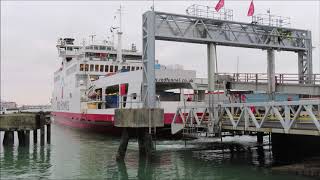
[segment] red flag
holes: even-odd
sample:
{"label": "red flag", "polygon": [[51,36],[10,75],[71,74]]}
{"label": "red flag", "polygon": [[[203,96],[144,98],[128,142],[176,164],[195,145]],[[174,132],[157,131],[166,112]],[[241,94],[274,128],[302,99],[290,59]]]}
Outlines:
{"label": "red flag", "polygon": [[252,0],[250,4],[247,16],[253,16],[254,12],[254,7],[253,0]]}
{"label": "red flag", "polygon": [[220,1],[216,4],[215,9],[217,12],[224,6],[224,0],[218,0]]}

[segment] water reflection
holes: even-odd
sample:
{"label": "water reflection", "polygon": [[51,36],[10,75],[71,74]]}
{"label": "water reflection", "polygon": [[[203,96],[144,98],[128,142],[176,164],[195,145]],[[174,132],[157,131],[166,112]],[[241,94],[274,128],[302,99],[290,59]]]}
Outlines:
{"label": "water reflection", "polygon": [[54,125],[52,127],[52,141],[51,145],[42,146],[32,145],[29,147],[22,147],[16,146],[3,148],[0,144],[0,168],[1,176],[10,179],[37,179],[41,178],[50,179],[139,179],[211,179],[219,180],[226,179],[232,179],[236,180],[241,179],[271,179],[275,180],[296,179],[308,179],[306,177],[275,174],[265,167],[272,166],[272,154],[269,146],[257,146],[255,137],[248,137],[248,142],[234,142],[238,137],[232,138],[229,143],[227,138],[224,139],[225,143],[201,141],[194,141],[188,142],[186,148],[183,141],[157,141],[157,152],[150,158],[139,156],[138,147],[138,142],[135,140],[130,141],[129,144],[126,157],[124,161],[115,162],[115,157],[119,143],[119,138],[110,136],[85,132]]}
{"label": "water reflection", "polygon": [[[50,148],[46,147],[30,146],[22,146],[16,145],[12,147],[2,147],[3,153],[0,157],[0,171],[3,176],[0,176],[7,179],[28,178],[33,178],[48,177],[50,174],[50,167],[52,166],[50,160],[51,153]],[[40,153],[37,152],[40,151]]]}

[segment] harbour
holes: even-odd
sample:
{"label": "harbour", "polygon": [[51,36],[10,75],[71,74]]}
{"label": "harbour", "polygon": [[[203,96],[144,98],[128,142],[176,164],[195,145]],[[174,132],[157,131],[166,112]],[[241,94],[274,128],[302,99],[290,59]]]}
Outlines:
{"label": "harbour", "polygon": [[[273,172],[271,169],[273,162],[271,152],[265,145],[262,152],[257,151],[256,142],[256,137],[252,137],[248,136],[244,138],[237,137],[223,139],[228,142],[242,143],[243,145],[252,147],[251,152],[242,150],[238,153],[235,149],[232,154],[227,148],[223,151],[220,149],[214,149],[213,143],[205,143],[201,145],[199,142],[187,142],[186,146],[184,140],[158,140],[156,153],[149,162],[139,158],[138,144],[136,140],[130,140],[127,153],[124,163],[117,163],[115,158],[119,142],[119,137],[108,136],[95,133],[90,133],[64,127],[54,123],[52,126],[52,141],[50,145],[41,146],[32,144],[28,147],[20,147],[16,144],[11,148],[5,148],[0,144],[1,179],[36,179],[40,178],[51,179],[212,179],[210,178],[225,179],[261,179],[313,179],[303,176],[298,176],[286,173]],[[0,137],[3,138],[3,131]],[[265,139],[266,144],[269,140]]]}

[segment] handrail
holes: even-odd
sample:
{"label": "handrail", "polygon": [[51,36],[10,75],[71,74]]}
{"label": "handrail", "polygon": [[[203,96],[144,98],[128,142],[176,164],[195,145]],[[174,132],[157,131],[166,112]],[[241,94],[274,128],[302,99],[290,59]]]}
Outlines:
{"label": "handrail", "polygon": [[[242,82],[267,83],[268,81],[268,77],[267,73],[216,73],[217,78],[218,80],[225,79],[232,82]],[[305,78],[298,75],[300,74],[286,73],[279,73],[275,74],[276,83],[279,84],[307,84],[320,85],[320,74],[312,74],[312,79],[303,79]],[[195,79],[201,82],[199,83],[206,83],[207,79],[205,78],[197,78]]]}

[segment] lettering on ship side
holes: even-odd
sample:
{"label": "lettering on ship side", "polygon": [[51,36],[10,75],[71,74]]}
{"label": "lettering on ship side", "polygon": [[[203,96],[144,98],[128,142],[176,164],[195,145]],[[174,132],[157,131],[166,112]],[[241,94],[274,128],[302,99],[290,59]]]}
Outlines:
{"label": "lettering on ship side", "polygon": [[155,78],[156,82],[166,82],[171,83],[169,82],[174,83],[189,83],[194,81],[191,79],[174,78],[156,78],[156,80]]}

